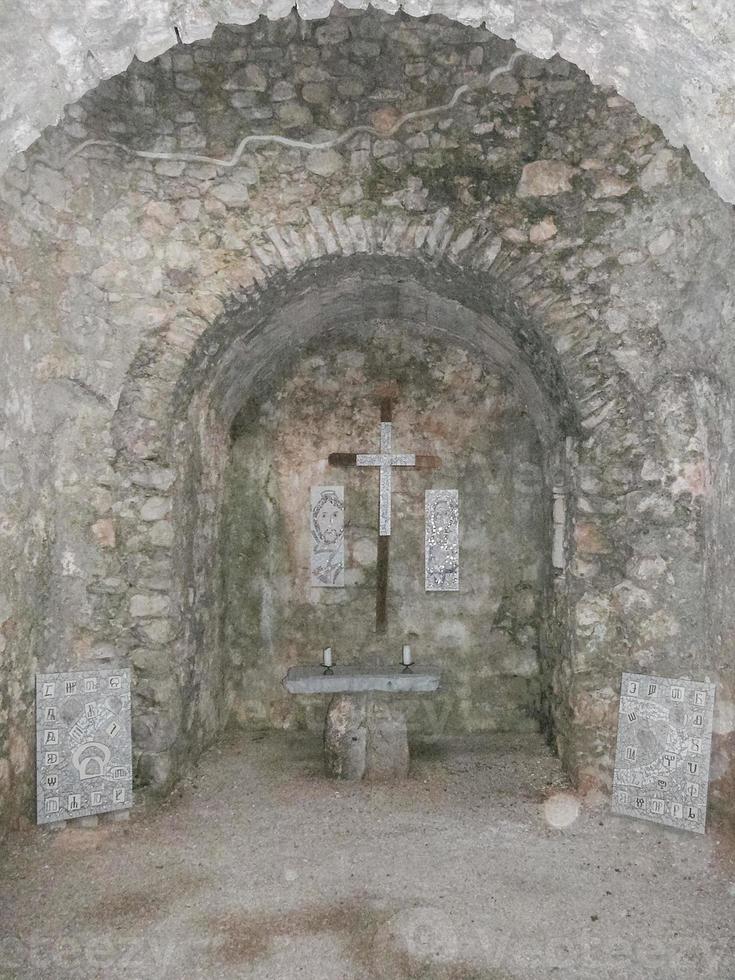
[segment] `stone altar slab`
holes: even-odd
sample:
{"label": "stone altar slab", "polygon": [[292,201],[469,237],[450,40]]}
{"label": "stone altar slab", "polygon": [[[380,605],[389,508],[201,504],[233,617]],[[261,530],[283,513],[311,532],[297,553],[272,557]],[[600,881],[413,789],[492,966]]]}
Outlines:
{"label": "stone altar slab", "polygon": [[680,829],[701,833],[705,832],[715,686],[709,683],[624,673],[622,679],[617,749],[613,786],[613,809],[616,813],[637,817]]}
{"label": "stone altar slab", "polygon": [[404,672],[402,667],[366,667],[338,666],[333,668],[333,673],[325,675],[323,667],[291,667],[283,681],[284,686],[291,694],[358,693],[378,692],[395,693],[430,693],[438,690],[441,682],[441,670],[432,666],[412,667],[410,672]]}
{"label": "stone altar slab", "polygon": [[37,771],[37,823],[41,824],[127,809],[132,805],[131,693],[129,668],[102,668],[96,666],[90,670],[36,675]]}
{"label": "stone altar slab", "polygon": [[334,778],[353,780],[393,780],[408,776],[409,752],[406,718],[400,694],[431,694],[440,689],[441,670],[432,666],[413,667],[407,672],[402,666],[371,667],[335,666],[330,673],[324,673],[324,667],[291,667],[282,683],[291,694],[304,695],[331,694],[324,727],[324,760],[326,773]]}

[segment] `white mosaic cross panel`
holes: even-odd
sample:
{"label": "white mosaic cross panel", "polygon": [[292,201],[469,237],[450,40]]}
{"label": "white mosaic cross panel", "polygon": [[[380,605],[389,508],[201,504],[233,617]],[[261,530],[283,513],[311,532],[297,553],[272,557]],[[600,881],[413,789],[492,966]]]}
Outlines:
{"label": "white mosaic cross panel", "polygon": [[617,748],[613,787],[613,810],[618,813],[637,817],[673,827],[701,833],[705,832],[715,685],[685,680],[624,673],[622,679]]}
{"label": "white mosaic cross panel", "polygon": [[311,543],[310,566],[311,585],[317,587],[344,587],[344,486],[317,486],[311,488],[310,525]]}
{"label": "white mosaic cross panel", "polygon": [[459,494],[457,490],[442,489],[425,491],[425,591],[459,591]]}
{"label": "white mosaic cross panel", "polygon": [[380,425],[380,454],[356,454],[356,465],[363,467],[379,467],[379,536],[390,536],[392,521],[391,517],[392,505],[392,473],[393,467],[414,467],[416,463],[416,454],[393,454],[392,449],[392,423],[388,421],[382,421]]}
{"label": "white mosaic cross panel", "polygon": [[129,668],[103,668],[96,666],[86,671],[36,674],[37,774],[37,822],[41,824],[131,808],[132,802],[131,694]]}

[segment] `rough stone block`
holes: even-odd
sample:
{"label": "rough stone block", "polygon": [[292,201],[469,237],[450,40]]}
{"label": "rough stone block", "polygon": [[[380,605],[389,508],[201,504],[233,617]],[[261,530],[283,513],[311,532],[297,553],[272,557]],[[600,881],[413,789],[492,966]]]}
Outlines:
{"label": "rough stone block", "polygon": [[519,197],[532,197],[551,196],[572,191],[571,179],[575,172],[573,167],[561,161],[551,160],[537,160],[524,166],[517,193]]}
{"label": "rough stone block", "polygon": [[134,617],[149,617],[165,615],[168,609],[169,601],[167,597],[156,595],[135,595],[131,598],[130,605],[130,614]]}
{"label": "rough stone block", "polygon": [[408,772],[409,756],[406,719],[402,707],[389,696],[359,694],[355,695],[342,694],[332,699],[327,714],[324,739],[326,773],[336,778],[355,780],[385,780],[406,778]]}
{"label": "rough stone block", "polygon": [[386,780],[407,778],[409,765],[409,755],[406,720],[404,711],[396,702],[385,696],[372,695],[367,706],[367,739],[365,769],[364,778],[372,780]]}
{"label": "rough stone block", "polygon": [[328,774],[336,778],[356,780],[362,779],[365,773],[367,732],[366,725],[366,695],[340,695],[333,698],[330,703],[325,723],[324,742],[325,768]]}

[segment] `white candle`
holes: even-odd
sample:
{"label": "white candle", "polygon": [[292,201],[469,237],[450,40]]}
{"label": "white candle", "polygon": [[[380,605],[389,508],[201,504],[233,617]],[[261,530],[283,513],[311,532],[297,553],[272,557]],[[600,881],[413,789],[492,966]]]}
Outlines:
{"label": "white candle", "polygon": [[412,662],[410,645],[405,644],[407,645],[403,645],[402,652],[402,662],[404,666],[409,666]]}
{"label": "white candle", "polygon": [[323,658],[322,665],[325,667],[332,667],[332,652],[331,647],[326,647],[323,651]]}

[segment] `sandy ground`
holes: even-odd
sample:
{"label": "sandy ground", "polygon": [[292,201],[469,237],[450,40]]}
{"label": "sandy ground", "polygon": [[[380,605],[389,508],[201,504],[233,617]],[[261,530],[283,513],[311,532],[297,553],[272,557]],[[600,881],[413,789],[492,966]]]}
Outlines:
{"label": "sandy ground", "polygon": [[395,785],[340,784],[322,777],[320,741],[310,734],[243,734],[209,751],[194,774],[164,805],[140,804],[128,824],[104,824],[95,829],[33,830],[11,836],[0,863],[0,978],[243,978],[263,980],[516,980],[616,978],[731,980],[735,977],[735,867],[717,834],[698,837],[611,815],[603,803],[577,811],[557,764],[536,736],[446,739],[416,749],[409,781]]}

